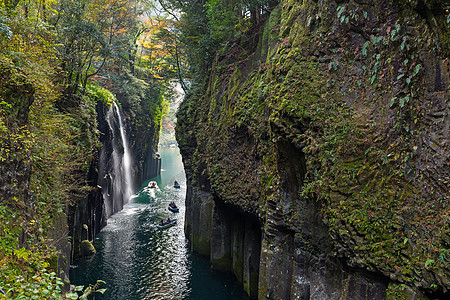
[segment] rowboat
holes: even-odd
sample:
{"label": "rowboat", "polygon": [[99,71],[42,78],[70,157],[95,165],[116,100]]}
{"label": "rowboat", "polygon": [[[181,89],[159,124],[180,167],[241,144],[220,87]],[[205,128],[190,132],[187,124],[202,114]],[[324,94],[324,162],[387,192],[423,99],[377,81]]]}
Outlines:
{"label": "rowboat", "polygon": [[179,211],[179,209],[173,200],[169,205],[168,208],[171,212],[178,213]]}
{"label": "rowboat", "polygon": [[162,224],[157,224],[157,226],[158,228],[163,229],[169,228],[176,225],[176,221],[177,221],[176,219],[172,219],[172,220],[169,221],[171,222],[165,222]]}
{"label": "rowboat", "polygon": [[168,210],[169,208],[169,211],[176,213],[180,212],[179,211],[179,208],[177,207],[173,207],[169,205]]}

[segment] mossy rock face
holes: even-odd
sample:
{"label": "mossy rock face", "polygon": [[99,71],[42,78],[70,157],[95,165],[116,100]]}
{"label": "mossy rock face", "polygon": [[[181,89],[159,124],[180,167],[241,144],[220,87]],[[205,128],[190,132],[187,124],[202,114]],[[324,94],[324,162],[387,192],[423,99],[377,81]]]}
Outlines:
{"label": "mossy rock face", "polygon": [[196,250],[201,254],[209,256],[210,254],[210,240],[207,238],[200,238],[198,241],[198,247]]}
{"label": "mossy rock face", "polygon": [[[266,235],[280,236],[280,232],[289,231],[305,237],[295,251],[308,249],[315,255],[330,255],[343,261],[348,266],[379,274],[385,279],[437,293],[450,290],[450,263],[448,213],[450,202],[448,191],[449,174],[448,117],[450,110],[448,91],[450,80],[446,47],[442,39],[449,35],[439,28],[447,26],[439,1],[337,1],[306,1],[284,0],[266,25],[266,32],[262,33],[258,49],[244,50],[251,54],[247,61],[237,59],[240,55],[218,56],[208,77],[210,83],[200,92],[194,93],[184,102],[179,114],[177,132],[186,167],[192,176],[191,183],[202,182],[213,190],[217,200],[234,206],[260,219]],[[313,207],[318,222],[311,222],[306,204],[309,200],[317,203]],[[428,10],[422,15],[410,2],[427,4]],[[263,280],[262,288],[270,294],[272,288]],[[317,230],[303,230],[309,228],[326,228],[319,231],[323,238],[319,240]],[[228,48],[224,53],[237,53]]]}
{"label": "mossy rock face", "polygon": [[230,255],[226,255],[221,258],[215,259],[211,259],[211,263],[213,267],[215,270],[224,271],[229,271],[232,263],[232,259]]}
{"label": "mossy rock face", "polygon": [[413,299],[418,300],[429,300],[430,298],[426,296],[410,287],[405,285],[406,284],[395,284],[393,283],[388,286],[386,297],[385,300],[409,300]]}
{"label": "mossy rock face", "polygon": [[81,253],[82,257],[89,257],[95,255],[96,251],[95,247],[93,245],[90,241],[87,240],[83,240],[80,245]]}
{"label": "mossy rock face", "polygon": [[244,284],[244,289],[247,293],[252,299],[256,299],[258,295],[258,286],[259,274],[257,273],[251,273],[250,276],[250,281],[247,285],[246,287]]}

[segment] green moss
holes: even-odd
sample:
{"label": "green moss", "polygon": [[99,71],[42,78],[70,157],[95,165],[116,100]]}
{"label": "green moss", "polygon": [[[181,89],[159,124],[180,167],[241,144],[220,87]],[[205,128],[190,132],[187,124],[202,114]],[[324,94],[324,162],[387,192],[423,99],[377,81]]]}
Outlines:
{"label": "green moss", "polygon": [[215,259],[211,259],[211,263],[213,266],[213,268],[222,271],[230,271],[231,269],[232,259],[230,255],[228,254],[220,258]]}
{"label": "green moss", "polygon": [[248,293],[251,298],[257,298],[258,294],[258,288],[259,278],[259,274],[257,273],[251,273],[250,276],[250,284],[249,291]]}
{"label": "green moss", "polygon": [[210,241],[208,237],[203,237],[196,234],[192,234],[192,249],[203,255],[209,256],[210,254]]}
{"label": "green moss", "polygon": [[386,300],[407,300],[411,299],[424,300],[428,300],[431,299],[427,297],[422,294],[422,293],[414,291],[413,289],[408,286],[404,284],[400,284],[390,283],[386,291]]}
{"label": "green moss", "polygon": [[86,95],[97,100],[98,101],[103,103],[109,107],[111,107],[113,102],[119,103],[118,102],[115,96],[108,90],[99,86],[92,84],[87,84],[86,89]]}
{"label": "green moss", "polygon": [[50,270],[51,270],[56,273],[58,273],[58,256],[55,254],[52,255],[52,256],[46,259],[46,260],[49,265]]}
{"label": "green moss", "polygon": [[[266,24],[259,42],[263,61],[242,64],[230,69],[230,61],[216,61],[214,81],[207,89],[214,98],[209,103],[207,98],[198,97],[191,101],[201,116],[190,120],[199,132],[195,136],[198,143],[195,154],[195,173],[207,176],[219,198],[262,216],[272,209],[267,203],[282,208],[281,184],[284,177],[278,146],[288,144],[305,153],[307,173],[298,200],[308,197],[322,202],[324,217],[336,242],[345,251],[344,256],[355,265],[394,276],[404,282],[419,284],[423,278],[414,277],[414,271],[437,273],[449,263],[439,257],[446,245],[436,232],[442,231],[445,237],[449,231],[444,213],[448,200],[439,199],[431,193],[427,198],[417,183],[418,177],[427,175],[417,169],[416,150],[421,142],[420,115],[418,105],[426,98],[423,90],[416,88],[423,85],[424,75],[414,70],[422,70],[421,51],[431,51],[438,41],[428,33],[429,28],[419,21],[416,27],[411,26],[415,12],[408,10],[409,16],[399,17],[398,28],[386,24],[375,30],[371,39],[358,45],[347,43],[347,28],[326,8],[319,8],[311,1],[284,1]],[[363,5],[361,11],[347,6],[346,13],[368,19],[373,8]],[[395,98],[393,85],[403,77],[408,79],[402,92],[412,96]],[[284,218],[289,225],[301,231],[294,212]],[[233,268],[239,275],[241,262],[233,261]],[[398,65],[402,65],[406,75],[398,77]],[[258,66],[255,70],[244,69],[249,65]],[[202,109],[209,106],[210,110],[206,115]],[[308,17],[318,21],[312,26]],[[281,26],[281,34],[275,30]]]}
{"label": "green moss", "polygon": [[243,289],[249,296],[250,294],[250,285],[246,278],[244,278],[243,283]]}
{"label": "green moss", "polygon": [[87,240],[83,240],[80,245],[80,247],[81,255],[84,257],[88,257],[94,255],[96,252],[95,248],[91,242]]}

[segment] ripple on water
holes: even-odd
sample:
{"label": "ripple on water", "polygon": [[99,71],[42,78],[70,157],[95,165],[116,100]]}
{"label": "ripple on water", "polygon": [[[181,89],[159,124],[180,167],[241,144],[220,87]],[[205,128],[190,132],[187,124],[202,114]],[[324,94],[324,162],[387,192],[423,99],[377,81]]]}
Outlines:
{"label": "ripple on water", "polygon": [[[105,295],[96,295],[96,300],[110,300],[175,299],[212,299],[205,295],[209,295],[216,300],[225,299],[243,299],[232,295],[225,286],[226,282],[214,276],[207,261],[200,268],[198,260],[194,261],[189,249],[184,233],[185,192],[182,188],[186,186],[183,174],[179,171],[182,167],[180,158],[174,156],[167,158],[163,154],[163,163],[178,163],[178,171],[172,171],[168,166],[159,178],[155,179],[161,188],[155,189],[148,189],[145,182],[140,192],[133,195],[123,210],[110,218],[107,225],[98,236],[95,241],[97,253],[91,260],[77,262],[77,266],[71,269],[71,279],[74,284],[92,285],[99,279],[107,282]],[[162,230],[155,225],[162,219],[169,217],[178,219],[176,226]],[[180,213],[174,214],[168,211],[168,205],[171,201],[175,202],[180,209]],[[182,189],[174,189],[172,185],[174,179],[181,183]]]}

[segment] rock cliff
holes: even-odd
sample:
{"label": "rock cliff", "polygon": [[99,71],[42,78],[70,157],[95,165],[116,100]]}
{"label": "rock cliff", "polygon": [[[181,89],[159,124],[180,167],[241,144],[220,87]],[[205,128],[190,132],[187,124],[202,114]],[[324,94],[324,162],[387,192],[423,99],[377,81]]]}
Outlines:
{"label": "rock cliff", "polygon": [[[68,229],[67,216],[64,212],[55,210],[45,217],[51,216],[50,220],[45,220],[50,223],[50,228],[46,233],[46,239],[43,238],[44,229],[42,225],[34,226],[39,219],[40,205],[39,193],[37,193],[33,184],[36,180],[36,175],[32,173],[36,167],[33,163],[32,149],[30,140],[34,136],[30,132],[30,113],[31,107],[36,100],[36,90],[27,76],[26,72],[14,70],[6,59],[2,55],[2,62],[0,66],[0,110],[1,114],[0,123],[0,205],[2,209],[2,232],[0,236],[2,243],[0,251],[2,262],[2,272],[8,274],[8,260],[15,260],[8,256],[8,246],[15,245],[19,249],[25,249],[38,252],[33,246],[39,249],[39,243],[35,240],[38,236],[43,243],[58,250],[53,252],[48,251],[47,255],[40,258],[47,263],[49,268],[57,273],[60,278],[67,281],[70,265],[70,245],[67,240],[67,233]],[[30,261],[18,259],[19,264],[23,267]]]}
{"label": "rock cliff", "polygon": [[[125,128],[126,138],[134,137],[131,152],[133,161],[130,172],[132,183],[126,182],[123,167],[121,163],[124,153],[123,142],[120,138],[120,130],[117,117],[111,107],[98,101],[96,109],[97,120],[99,135],[99,148],[94,151],[92,161],[86,176],[90,191],[86,193],[72,194],[72,201],[73,205],[69,207],[69,216],[70,234],[73,242],[72,257],[76,259],[82,256],[82,240],[92,241],[95,237],[106,224],[109,217],[121,210],[128,201],[129,191],[134,192],[140,183],[147,179],[158,175],[161,168],[160,156],[156,152],[159,137],[158,132],[159,125],[152,122],[150,127],[134,128],[127,117],[122,120]],[[145,138],[136,138],[138,130]],[[128,191],[128,185],[132,185]]]}
{"label": "rock cliff", "polygon": [[178,112],[177,135],[188,179],[186,230],[194,250],[210,257],[213,267],[233,272],[253,299],[443,299],[449,297],[450,259],[449,199],[450,162],[449,139],[450,126],[449,79],[449,6],[442,1],[355,1],[306,1],[284,0],[274,9],[262,27],[233,42],[219,51],[202,88],[188,95]]}

